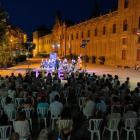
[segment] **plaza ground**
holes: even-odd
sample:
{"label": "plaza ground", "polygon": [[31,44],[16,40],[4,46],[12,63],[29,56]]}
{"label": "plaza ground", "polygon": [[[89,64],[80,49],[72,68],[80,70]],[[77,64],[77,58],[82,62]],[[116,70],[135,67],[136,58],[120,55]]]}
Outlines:
{"label": "plaza ground", "polygon": [[[135,70],[127,68],[123,68],[110,66],[101,65],[97,64],[87,63],[87,72],[92,74],[93,72],[97,75],[102,76],[104,74],[111,74],[113,76],[118,75],[119,77],[119,79],[121,83],[125,82],[127,76],[128,77],[130,78],[131,90],[133,90],[136,86],[138,81],[139,83],[140,81],[140,71]],[[24,76],[27,71],[28,67],[28,62],[27,60],[25,61],[20,63],[12,67],[8,68],[5,70],[0,70],[0,75],[4,76],[9,75],[11,75],[12,72],[16,74],[14,75],[18,75],[18,73],[20,73]],[[29,68],[34,69],[39,68],[40,66],[40,60],[41,62],[42,58],[30,58]],[[85,65],[83,62],[83,69],[85,69]]]}

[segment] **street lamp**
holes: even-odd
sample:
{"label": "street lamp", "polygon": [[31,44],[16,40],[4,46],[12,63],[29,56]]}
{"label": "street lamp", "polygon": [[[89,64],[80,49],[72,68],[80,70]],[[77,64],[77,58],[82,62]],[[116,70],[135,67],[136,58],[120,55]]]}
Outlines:
{"label": "street lamp", "polygon": [[85,73],[86,71],[86,46],[88,42],[89,44],[90,40],[82,40],[82,45],[80,45],[80,47],[85,48]]}
{"label": "street lamp", "polygon": [[32,47],[32,43],[31,45],[30,41],[26,42],[28,43],[28,71],[29,69],[29,47],[30,49]]}

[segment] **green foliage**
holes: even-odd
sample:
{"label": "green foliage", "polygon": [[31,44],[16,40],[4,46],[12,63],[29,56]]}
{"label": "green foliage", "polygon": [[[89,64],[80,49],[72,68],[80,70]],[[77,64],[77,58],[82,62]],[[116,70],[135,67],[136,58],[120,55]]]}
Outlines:
{"label": "green foliage", "polygon": [[94,56],[96,55],[92,56],[92,63],[95,63],[96,61],[96,56]]}
{"label": "green foliage", "polygon": [[99,60],[104,63],[105,61],[105,56],[101,56],[97,59],[101,59]]}
{"label": "green foliage", "polygon": [[18,57],[18,61],[21,62],[25,61],[27,57],[25,56],[27,55],[19,55]]}
{"label": "green foliage", "polygon": [[8,17],[7,12],[3,9],[1,5],[0,6],[0,54],[3,60],[6,59],[9,54],[10,50],[7,46],[8,44],[8,39],[9,27],[6,22],[6,20]]}

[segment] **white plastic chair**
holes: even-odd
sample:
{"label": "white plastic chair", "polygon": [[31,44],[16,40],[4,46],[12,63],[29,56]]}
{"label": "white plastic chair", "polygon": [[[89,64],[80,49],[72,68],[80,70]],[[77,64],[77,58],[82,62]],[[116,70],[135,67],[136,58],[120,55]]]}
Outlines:
{"label": "white plastic chair", "polygon": [[12,123],[15,119],[16,121],[17,114],[17,110],[15,109],[6,109],[4,110],[5,112],[6,115],[7,113],[8,121],[12,121]]}
{"label": "white plastic chair", "polygon": [[39,93],[37,92],[33,92],[33,97],[37,98],[36,97],[36,95]]}
{"label": "white plastic chair", "polygon": [[43,119],[44,119],[45,123],[45,129],[47,126],[47,121],[46,121],[48,113],[49,108],[45,107],[41,107],[37,108],[38,121],[39,125],[38,123],[38,130],[40,127],[40,120]]}
{"label": "white plastic chair", "polygon": [[112,106],[111,107],[111,113],[112,115],[114,106],[118,107],[119,108],[119,112],[118,110],[119,113],[122,107],[122,105],[114,105]]}
{"label": "white plastic chair", "polygon": [[76,87],[75,92],[76,90],[75,95],[76,99],[78,99],[78,98],[81,93],[81,87]]}
{"label": "white plastic chair", "polygon": [[54,120],[59,118],[61,114],[62,108],[58,107],[56,108],[51,108],[50,112],[51,111],[52,127],[52,131],[54,128]]}
{"label": "white plastic chair", "polygon": [[83,108],[83,113],[87,118],[87,119],[94,114],[94,108],[96,107],[92,106],[85,106],[85,108]]}
{"label": "white plastic chair", "polygon": [[24,131],[28,128],[25,126],[17,125],[15,126],[14,124],[14,128],[15,132],[18,132],[20,137],[20,140],[28,140],[30,137],[30,140],[31,140],[31,134],[29,133],[26,137],[22,136],[23,132]]}
{"label": "white plastic chair", "polygon": [[23,91],[24,95],[24,97],[25,99],[28,92],[27,91]]}
{"label": "white plastic chair", "polygon": [[136,140],[136,135],[135,128],[138,122],[138,118],[127,118],[125,121],[125,127],[121,127],[120,135],[122,131],[122,129],[123,129],[127,131],[127,140],[129,140],[129,133],[132,132],[133,132],[134,136],[134,140]]}
{"label": "white plastic chair", "polygon": [[[70,124],[71,126],[70,130],[71,128],[72,130],[72,126],[73,122],[72,120],[59,120],[58,124],[59,134],[58,136],[59,138],[62,131],[62,128],[65,128],[69,126]],[[68,140],[70,139],[70,135],[68,138]]]}
{"label": "white plastic chair", "polygon": [[102,136],[103,137],[105,130],[106,129],[110,131],[111,132],[110,139],[111,140],[113,140],[113,132],[117,131],[115,132],[117,132],[117,136],[118,140],[119,140],[119,135],[118,126],[121,119],[122,118],[113,118],[115,119],[111,119],[109,123],[109,127],[104,126],[104,128]]}
{"label": "white plastic chair", "polygon": [[[7,125],[7,126],[0,126],[0,135],[1,137],[0,140],[9,140],[11,136],[12,126],[11,125]],[[9,129],[9,133],[7,133],[8,129]],[[8,134],[8,137],[7,137],[7,134]],[[9,129],[10,128],[10,129]]]}
{"label": "white plastic chair", "polygon": [[41,97],[38,97],[37,99],[37,103],[41,102]]}
{"label": "white plastic chair", "polygon": [[5,101],[6,103],[6,98],[2,98],[1,101],[2,108],[4,108],[6,104]]}
{"label": "white plastic chair", "polygon": [[67,102],[69,91],[67,90],[62,90],[62,92],[66,101],[66,105],[68,106],[68,100]]}
{"label": "white plastic chair", "polygon": [[83,107],[83,103],[86,101],[87,97],[80,97],[79,99],[79,103],[80,111],[81,111]]}
{"label": "white plastic chair", "polygon": [[53,97],[49,98],[50,105],[53,101],[54,103],[54,97]]}
{"label": "white plastic chair", "polygon": [[26,115],[26,119],[29,120],[31,128],[32,131],[32,118],[34,110],[33,108],[25,108],[27,109],[22,109],[22,111],[25,111]]}
{"label": "white plastic chair", "polygon": [[15,103],[16,103],[18,108],[21,107],[24,100],[24,98],[15,98]]}
{"label": "white plastic chair", "polygon": [[[87,137],[87,132],[90,131],[91,133],[91,140],[93,140],[94,136],[94,133],[96,133],[96,135],[97,135],[99,140],[100,140],[100,127],[103,121],[103,119],[90,119],[89,122],[89,126],[87,130],[86,135]],[[91,126],[92,121],[94,124],[94,128],[93,129],[91,128],[92,124]]]}

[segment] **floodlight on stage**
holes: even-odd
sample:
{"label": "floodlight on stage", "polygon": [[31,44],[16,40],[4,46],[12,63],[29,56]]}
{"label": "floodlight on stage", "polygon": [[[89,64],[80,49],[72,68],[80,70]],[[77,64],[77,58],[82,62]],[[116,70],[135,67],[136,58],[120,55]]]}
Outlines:
{"label": "floodlight on stage", "polygon": [[60,44],[56,45],[59,47],[57,48],[60,48]]}
{"label": "floodlight on stage", "polygon": [[54,45],[52,45],[53,50],[54,49]]}

